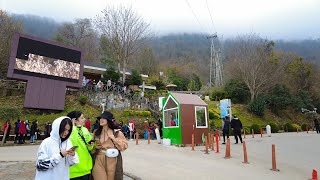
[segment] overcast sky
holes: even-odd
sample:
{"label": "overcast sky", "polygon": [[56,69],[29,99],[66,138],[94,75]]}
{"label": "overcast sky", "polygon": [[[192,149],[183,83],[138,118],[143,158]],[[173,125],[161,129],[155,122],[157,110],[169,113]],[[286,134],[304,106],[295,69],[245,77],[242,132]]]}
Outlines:
{"label": "overcast sky", "polygon": [[[0,8],[12,13],[23,14],[31,14],[53,18],[57,21],[71,21],[77,18],[92,18],[99,14],[107,6],[115,6],[119,5],[130,6],[148,22],[150,22],[152,28],[156,33],[161,35],[169,33],[181,33],[185,32],[190,33],[210,33],[217,32],[219,36],[227,37],[250,33],[258,33],[260,36],[272,39],[311,39],[320,38],[320,0],[222,0],[0,0]],[[211,12],[213,23],[212,23],[209,11]]]}

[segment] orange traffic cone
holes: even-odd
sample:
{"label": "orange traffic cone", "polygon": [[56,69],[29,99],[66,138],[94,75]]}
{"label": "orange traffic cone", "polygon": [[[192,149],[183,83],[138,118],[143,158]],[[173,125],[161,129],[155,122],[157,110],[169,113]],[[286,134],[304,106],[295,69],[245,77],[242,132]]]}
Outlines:
{"label": "orange traffic cone", "polygon": [[245,164],[249,164],[247,154],[246,146],[246,142],[244,140],[243,143],[243,149],[244,155],[244,159],[243,163]]}
{"label": "orange traffic cone", "polygon": [[212,145],[211,143],[212,147],[211,146],[212,150],[213,152],[214,150],[214,134],[211,134],[212,141]]}
{"label": "orange traffic cone", "polygon": [[310,180],[318,180],[318,178],[317,171],[313,169],[312,175],[312,179]]}
{"label": "orange traffic cone", "polygon": [[136,145],[138,145],[138,142],[139,136],[138,132],[136,132]]}
{"label": "orange traffic cone", "polygon": [[277,169],[276,164],[276,157],[275,150],[275,146],[276,145],[272,144],[272,169],[270,170],[275,171],[279,171],[279,169]]}
{"label": "orange traffic cone", "polygon": [[192,134],[192,151],[194,151],[194,134]]}
{"label": "orange traffic cone", "polygon": [[209,140],[208,136],[205,136],[205,154],[209,154],[208,149],[208,138]]}
{"label": "orange traffic cone", "polygon": [[219,141],[218,132],[216,132],[216,153],[219,153]]}
{"label": "orange traffic cone", "polygon": [[226,148],[225,157],[223,158],[227,159],[230,159],[231,158],[230,147],[230,140],[228,137],[227,141],[227,145]]}

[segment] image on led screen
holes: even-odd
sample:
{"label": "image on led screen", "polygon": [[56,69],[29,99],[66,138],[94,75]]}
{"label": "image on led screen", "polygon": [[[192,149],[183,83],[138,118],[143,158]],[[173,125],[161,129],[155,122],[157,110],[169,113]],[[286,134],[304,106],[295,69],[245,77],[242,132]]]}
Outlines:
{"label": "image on led screen", "polygon": [[79,79],[80,69],[80,64],[66,61],[64,60],[56,59],[38,55],[29,53],[28,58],[27,60],[23,59],[16,58],[15,69],[30,72],[37,73],[59,77],[73,79]]}

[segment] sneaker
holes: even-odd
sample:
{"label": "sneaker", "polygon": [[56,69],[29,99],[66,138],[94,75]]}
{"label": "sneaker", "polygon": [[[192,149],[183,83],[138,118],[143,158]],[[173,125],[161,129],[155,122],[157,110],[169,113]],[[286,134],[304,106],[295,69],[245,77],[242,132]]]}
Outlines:
{"label": "sneaker", "polygon": [[224,141],[222,144],[226,144]]}
{"label": "sneaker", "polygon": [[239,144],[237,142],[233,144]]}

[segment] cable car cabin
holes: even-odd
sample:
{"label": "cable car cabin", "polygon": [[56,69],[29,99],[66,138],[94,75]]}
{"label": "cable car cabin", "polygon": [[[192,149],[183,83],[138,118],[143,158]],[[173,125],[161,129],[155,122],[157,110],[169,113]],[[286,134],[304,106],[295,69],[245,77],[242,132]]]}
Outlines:
{"label": "cable car cabin", "polygon": [[163,138],[167,138],[171,140],[171,144],[192,144],[192,133],[194,133],[195,139],[195,144],[202,144],[202,134],[208,135],[208,106],[201,98],[196,95],[189,94],[175,93],[170,92],[167,97],[163,101],[162,115],[163,125]]}

